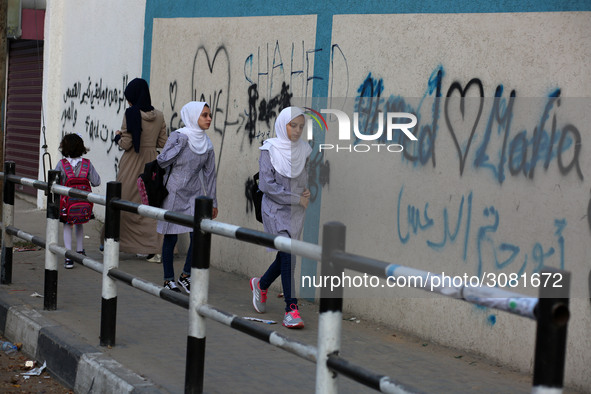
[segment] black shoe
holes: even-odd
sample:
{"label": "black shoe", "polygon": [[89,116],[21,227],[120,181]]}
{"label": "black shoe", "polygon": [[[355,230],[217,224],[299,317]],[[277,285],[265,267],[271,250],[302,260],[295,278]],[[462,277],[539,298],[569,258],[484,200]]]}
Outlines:
{"label": "black shoe", "polygon": [[181,276],[179,276],[178,282],[189,295],[190,293],[191,276],[184,276],[184,274],[181,274]]}
{"label": "black shoe", "polygon": [[178,287],[174,281],[166,281],[163,287],[166,289],[176,292],[181,293],[180,289]]}
{"label": "black shoe", "polygon": [[72,269],[74,268],[74,264],[72,260],[68,258],[65,259],[64,268],[67,269]]}
{"label": "black shoe", "polygon": [[86,256],[85,250],[81,250],[83,251],[77,251],[76,253]]}

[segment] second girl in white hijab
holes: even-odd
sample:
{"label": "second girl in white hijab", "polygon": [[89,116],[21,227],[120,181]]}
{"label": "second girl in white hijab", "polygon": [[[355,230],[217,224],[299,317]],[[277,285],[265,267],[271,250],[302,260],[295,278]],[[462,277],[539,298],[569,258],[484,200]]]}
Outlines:
{"label": "second girl in white hijab", "polygon": [[[266,140],[261,148],[259,163],[259,188],[264,194],[262,202],[262,218],[265,231],[272,234],[298,239],[302,233],[305,211],[309,203],[310,193],[307,187],[308,178],[306,163],[312,150],[308,143],[300,138],[303,132],[306,120],[302,109],[295,107],[288,107],[281,111],[275,122],[275,133],[277,137]],[[288,253],[278,251],[275,259],[263,276],[252,278],[250,284],[253,296],[253,306],[258,313],[265,313],[266,306],[267,290],[274,280],[280,276],[284,294],[285,310],[283,325],[288,328],[304,328],[304,323],[299,313],[294,283],[295,257]]]}
{"label": "second girl in white hijab", "polygon": [[[185,126],[171,133],[166,144],[157,159],[160,166],[168,169],[165,177],[166,187],[169,192],[161,208],[193,216],[195,198],[202,195],[207,195],[213,199],[213,219],[217,217],[215,156],[211,141],[205,132],[210,126],[212,120],[210,108],[206,102],[190,102],[181,109],[181,118]],[[174,258],[174,249],[178,239],[178,234],[190,233],[190,243],[182,272],[178,279],[178,284],[182,286],[186,292],[190,294],[190,281],[193,240],[192,228],[164,221],[158,221],[157,232],[164,235],[162,254],[162,259],[164,275],[164,287],[174,291],[180,292],[175,279],[173,262]],[[204,191],[199,175],[203,174]]]}

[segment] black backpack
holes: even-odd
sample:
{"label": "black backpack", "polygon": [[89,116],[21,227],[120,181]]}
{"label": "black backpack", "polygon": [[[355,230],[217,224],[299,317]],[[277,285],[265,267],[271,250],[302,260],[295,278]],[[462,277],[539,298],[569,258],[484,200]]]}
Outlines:
{"label": "black backpack", "polygon": [[262,206],[263,192],[259,188],[259,173],[257,172],[253,177],[253,181],[250,185],[250,196],[253,202],[256,220],[262,223]]}
{"label": "black backpack", "polygon": [[142,204],[157,207],[161,207],[162,203],[169,193],[166,187],[169,178],[172,171],[172,166],[171,164],[169,173],[165,183],[164,178],[166,170],[160,166],[156,160],[154,160],[145,164],[144,171],[137,179],[137,184],[142,203]]}

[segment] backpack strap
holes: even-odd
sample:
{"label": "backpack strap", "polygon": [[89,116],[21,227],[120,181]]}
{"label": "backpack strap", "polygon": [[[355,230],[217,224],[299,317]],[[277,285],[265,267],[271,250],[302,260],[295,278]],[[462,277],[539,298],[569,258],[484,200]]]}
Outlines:
{"label": "backpack strap", "polygon": [[74,177],[75,177],[75,175],[71,166],[71,165],[68,160],[64,158],[64,159],[61,160],[64,171],[66,175],[66,179],[68,179]]}
{"label": "backpack strap", "polygon": [[174,165],[174,164],[173,162],[170,166],[170,167],[169,171],[168,176],[165,183],[164,182],[164,187],[166,187],[169,179],[171,175],[172,170]]}
{"label": "backpack strap", "polygon": [[[81,164],[80,171],[78,177],[85,178],[87,179],[90,168],[90,163],[88,159],[82,159]],[[68,179],[76,176],[71,165],[67,159],[62,159],[62,165],[66,174],[66,178]]]}
{"label": "backpack strap", "polygon": [[79,173],[78,177],[85,178],[87,178],[89,173],[90,165],[88,164],[90,164],[89,160],[84,158],[81,163],[80,173]]}

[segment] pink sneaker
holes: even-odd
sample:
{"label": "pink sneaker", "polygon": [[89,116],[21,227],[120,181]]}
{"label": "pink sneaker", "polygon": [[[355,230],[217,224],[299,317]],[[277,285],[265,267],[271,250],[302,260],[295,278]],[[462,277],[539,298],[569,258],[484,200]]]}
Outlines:
{"label": "pink sneaker", "polygon": [[283,326],[290,328],[304,328],[304,322],[300,316],[299,311],[296,304],[290,305],[291,310],[290,312],[286,312],[283,321]]}
{"label": "pink sneaker", "polygon": [[250,279],[250,287],[252,291],[253,295],[253,305],[256,311],[260,313],[264,313],[266,309],[267,290],[261,290],[259,283],[261,278],[255,277]]}

